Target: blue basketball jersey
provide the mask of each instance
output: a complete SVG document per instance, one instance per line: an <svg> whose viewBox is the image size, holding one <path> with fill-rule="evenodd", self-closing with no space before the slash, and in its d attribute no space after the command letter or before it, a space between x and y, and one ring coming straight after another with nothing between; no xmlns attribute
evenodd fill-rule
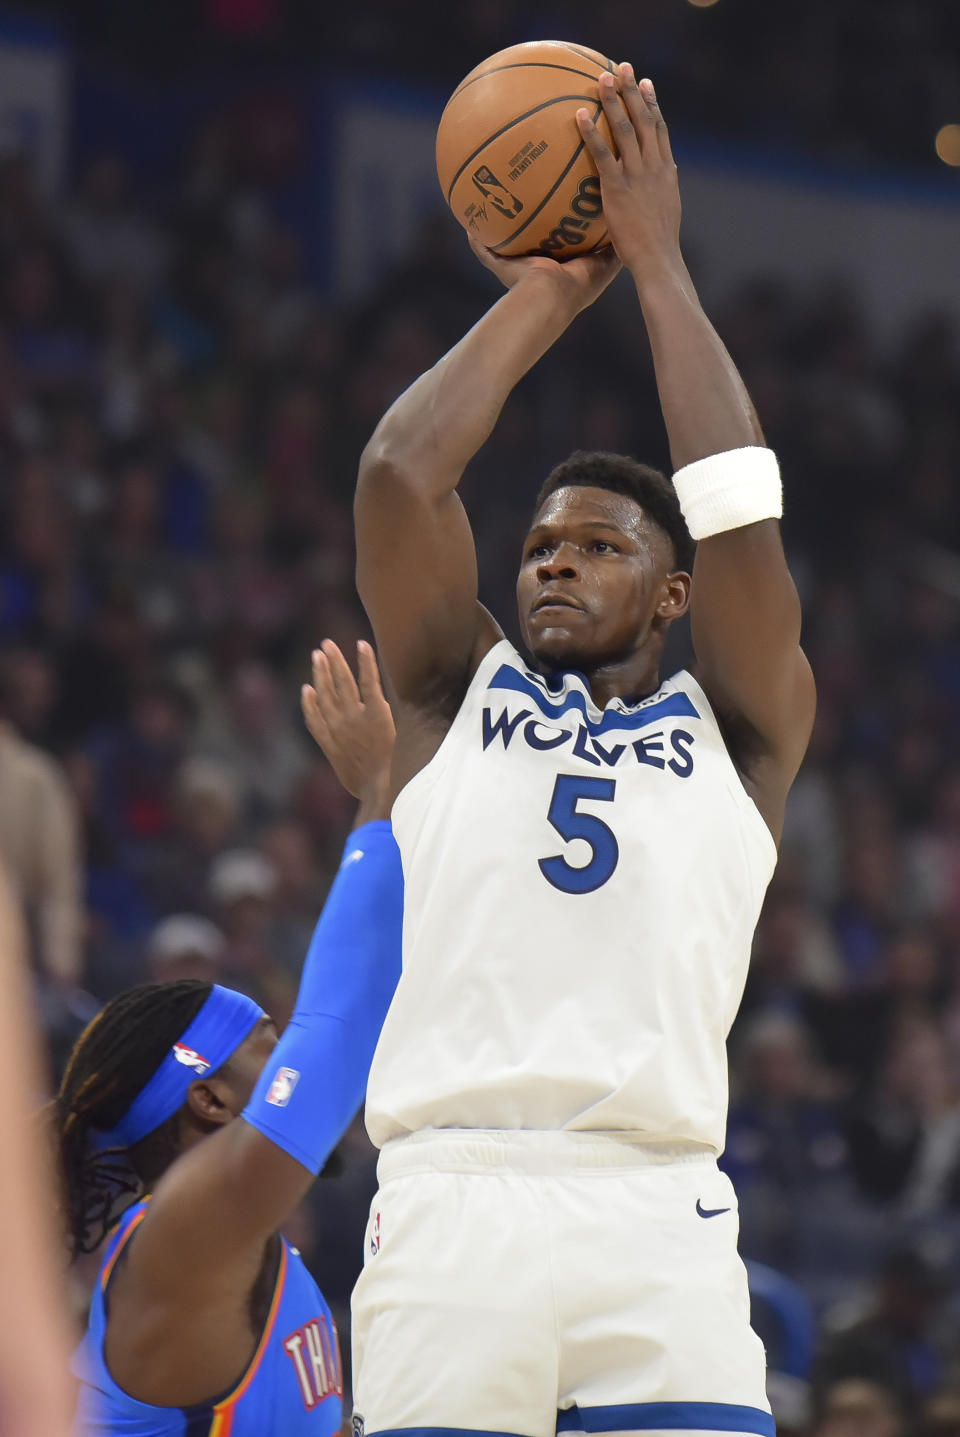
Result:
<svg viewBox="0 0 960 1437"><path fill-rule="evenodd" d="M296 1250L283 1240L281 1259L269 1311L257 1348L244 1374L229 1392L210 1402L185 1408L152 1406L129 1397L113 1380L103 1359L109 1282L117 1260L148 1210L148 1199L129 1208L109 1239L92 1299L87 1334L74 1359L74 1371L81 1383L77 1423L78 1437L212 1437L329 1437L341 1427L343 1381L337 1333L328 1305Z"/></svg>

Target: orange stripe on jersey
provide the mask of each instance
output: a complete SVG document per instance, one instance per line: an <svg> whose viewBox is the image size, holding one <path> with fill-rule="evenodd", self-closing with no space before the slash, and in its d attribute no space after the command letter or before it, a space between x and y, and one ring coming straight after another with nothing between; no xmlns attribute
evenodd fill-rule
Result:
<svg viewBox="0 0 960 1437"><path fill-rule="evenodd" d="M102 1270L100 1280L102 1290L106 1290L114 1267L118 1259L126 1247L131 1237L150 1209L145 1207L133 1219L111 1257Z"/></svg>
<svg viewBox="0 0 960 1437"><path fill-rule="evenodd" d="M280 1263L272 1301L258 1346L247 1370L236 1389L213 1408L213 1421L207 1437L227 1437L231 1430L236 1406L253 1381L271 1337L284 1288L287 1271L288 1257L286 1245L282 1243Z"/></svg>
<svg viewBox="0 0 960 1437"><path fill-rule="evenodd" d="M229 1409L221 1411L219 1405L215 1412L213 1422L208 1432L208 1437L228 1437L233 1424L233 1418L236 1407L231 1403Z"/></svg>

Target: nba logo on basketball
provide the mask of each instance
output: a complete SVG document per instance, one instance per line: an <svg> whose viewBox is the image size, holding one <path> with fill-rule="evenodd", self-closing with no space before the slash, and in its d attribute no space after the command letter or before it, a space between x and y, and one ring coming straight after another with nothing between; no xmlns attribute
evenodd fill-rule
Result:
<svg viewBox="0 0 960 1437"><path fill-rule="evenodd" d="M279 1107L285 1107L289 1102L300 1075L299 1071L286 1067L279 1067L273 1079L266 1096L267 1103Z"/></svg>
<svg viewBox="0 0 960 1437"><path fill-rule="evenodd" d="M473 174L473 183L483 196L505 217L513 218L523 210L523 203L508 190L486 165L481 165Z"/></svg>

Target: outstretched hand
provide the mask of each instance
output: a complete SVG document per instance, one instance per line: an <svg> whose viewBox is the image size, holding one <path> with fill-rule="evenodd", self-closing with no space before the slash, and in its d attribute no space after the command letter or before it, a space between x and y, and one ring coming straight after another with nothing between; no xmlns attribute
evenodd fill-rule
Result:
<svg viewBox="0 0 960 1437"><path fill-rule="evenodd" d="M631 64L619 64L616 75L605 73L599 79L600 98L620 158L612 153L585 107L577 112L577 124L600 177L604 217L613 245L623 264L629 268L638 284L682 264L679 239L681 207L676 165L673 158L668 131L659 106L652 81L643 78L638 85Z"/></svg>
<svg viewBox="0 0 960 1437"><path fill-rule="evenodd" d="M567 294L578 310L585 309L599 297L616 276L621 267L621 261L610 245L563 262L541 255L503 257L471 238L471 247L482 264L498 277L507 289L534 276L544 276L557 285L559 291Z"/></svg>
<svg viewBox="0 0 960 1437"><path fill-rule="evenodd" d="M376 809L370 816L387 816L387 798L395 734L393 716L382 690L376 658L372 647L364 641L357 643L357 680L338 646L331 640L326 640L312 655L312 685L302 685L301 706L306 725L330 763L342 785L367 808Z"/></svg>

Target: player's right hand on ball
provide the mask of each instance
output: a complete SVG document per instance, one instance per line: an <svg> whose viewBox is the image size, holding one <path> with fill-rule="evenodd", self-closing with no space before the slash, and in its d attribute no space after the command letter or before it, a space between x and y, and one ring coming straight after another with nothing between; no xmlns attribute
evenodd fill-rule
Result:
<svg viewBox="0 0 960 1437"><path fill-rule="evenodd" d="M565 294L578 309L584 309L594 302L613 280L622 266L612 246L607 245L602 248L563 262L541 255L503 257L471 238L470 245L480 262L500 279L507 289L532 278L540 281L543 277L557 286L558 293Z"/></svg>
<svg viewBox="0 0 960 1437"><path fill-rule="evenodd" d="M383 693L375 653L368 643L360 641L357 646L357 681L339 648L332 640L325 640L312 655L312 686L306 683L301 690L301 707L307 727L329 761L342 785L364 804L385 806L394 744L395 730L392 713Z"/></svg>

